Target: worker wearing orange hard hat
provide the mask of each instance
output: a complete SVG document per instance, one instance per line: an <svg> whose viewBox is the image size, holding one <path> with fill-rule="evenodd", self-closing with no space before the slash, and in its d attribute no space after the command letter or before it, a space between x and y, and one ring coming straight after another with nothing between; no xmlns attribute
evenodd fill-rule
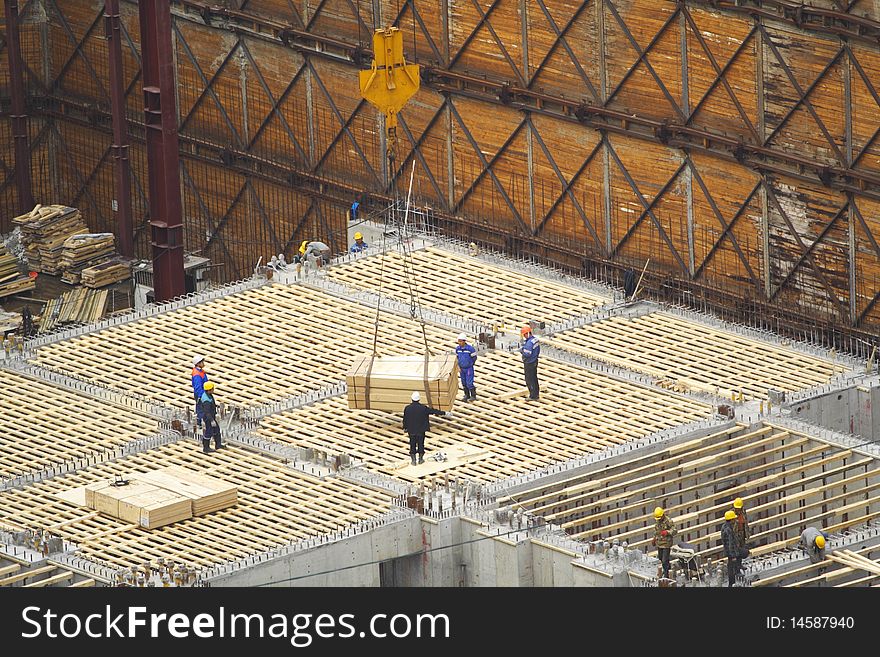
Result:
<svg viewBox="0 0 880 657"><path fill-rule="evenodd" d="M521 329L521 334L523 341L521 345L520 350L524 366L525 381L529 391L529 400L539 400L539 384L537 375L538 363L540 352L540 346L537 339L532 332L532 326L526 323Z"/></svg>

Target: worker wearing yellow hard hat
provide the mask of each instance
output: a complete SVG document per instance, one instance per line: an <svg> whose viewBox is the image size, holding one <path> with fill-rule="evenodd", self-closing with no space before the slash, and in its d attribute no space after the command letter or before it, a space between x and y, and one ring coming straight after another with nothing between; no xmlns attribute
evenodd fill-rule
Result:
<svg viewBox="0 0 880 657"><path fill-rule="evenodd" d="M205 423L205 427L202 440L204 454L212 451L210 448L211 439L213 438L216 451L223 448L219 423L217 404L214 396L215 384L211 381L206 381L203 386L204 391L201 398L201 405Z"/></svg>
<svg viewBox="0 0 880 657"><path fill-rule="evenodd" d="M654 510L653 514L655 521L654 536L651 543L658 548L658 557L661 563L663 578L669 578L670 555L673 544L673 537L676 533L676 529L671 519L667 516L663 507L657 506Z"/></svg>
<svg viewBox="0 0 880 657"><path fill-rule="evenodd" d="M825 560L825 550L827 542L827 534L815 527L809 526L802 533L798 545L802 549L806 551L810 559L811 563L818 563Z"/></svg>
<svg viewBox="0 0 880 657"><path fill-rule="evenodd" d="M738 497L733 501L733 512L736 516L734 526L734 531L740 546L743 551L747 550L748 546L748 542L751 536L747 515L742 498Z"/></svg>
<svg viewBox="0 0 880 657"><path fill-rule="evenodd" d="M724 523L721 529L721 538L723 551L727 559L728 583L729 588L733 586L742 568L742 560L745 555L744 549L736 536L735 525L737 518L736 512L732 510L727 510L724 515Z"/></svg>
<svg viewBox="0 0 880 657"><path fill-rule="evenodd" d="M362 233L356 232L354 236L355 243L350 247L350 253L359 253L364 251L368 248L368 244L364 240Z"/></svg>

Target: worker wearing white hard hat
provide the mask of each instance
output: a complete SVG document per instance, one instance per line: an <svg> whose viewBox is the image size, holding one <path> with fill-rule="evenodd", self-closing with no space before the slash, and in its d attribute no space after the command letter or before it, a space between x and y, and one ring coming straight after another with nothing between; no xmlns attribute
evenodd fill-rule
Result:
<svg viewBox="0 0 880 657"><path fill-rule="evenodd" d="M424 463L424 446L425 434L430 429L429 415L445 415L444 411L435 409L420 403L421 396L419 391L414 391L411 396L411 403L405 407L403 414L403 427L409 437L409 451L412 465L417 465L416 456L418 454L418 464Z"/></svg>
<svg viewBox="0 0 880 657"><path fill-rule="evenodd" d="M476 349L471 345L467 343L467 335L464 333L459 333L457 340L457 345L455 351L457 357L460 374L461 383L465 394L464 400L469 402L476 400L476 390L474 386L474 364L477 358Z"/></svg>
<svg viewBox="0 0 880 657"><path fill-rule="evenodd" d="M208 376L204 368L205 355L198 354L192 357L192 365L191 380L195 402L196 422L197 429L201 427L204 417L201 400L204 393L204 385L208 380Z"/></svg>

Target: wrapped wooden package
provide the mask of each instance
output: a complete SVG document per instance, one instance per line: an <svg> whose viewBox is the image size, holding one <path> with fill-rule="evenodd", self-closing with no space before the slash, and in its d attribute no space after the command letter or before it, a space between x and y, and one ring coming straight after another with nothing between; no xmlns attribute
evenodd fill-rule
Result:
<svg viewBox="0 0 880 657"><path fill-rule="evenodd" d="M447 412L452 409L458 390L459 371L455 354L428 356L426 369L426 360L424 355L390 356L372 357L368 355L357 358L346 375L349 407L353 409L369 409L402 412L405 406L411 402L411 396L414 391L420 391L422 403Z"/></svg>

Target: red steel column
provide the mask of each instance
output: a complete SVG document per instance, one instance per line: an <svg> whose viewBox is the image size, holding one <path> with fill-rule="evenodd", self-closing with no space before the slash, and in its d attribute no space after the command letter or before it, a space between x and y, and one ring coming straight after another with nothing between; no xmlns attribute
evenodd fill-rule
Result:
<svg viewBox="0 0 880 657"><path fill-rule="evenodd" d="M179 179L179 154L175 98L175 78L171 41L171 17L169 0L151 0L138 2L141 37L141 50L149 189L151 236L153 251L153 278L155 301L162 302L185 293L183 250L182 210Z"/></svg>
<svg viewBox="0 0 880 657"><path fill-rule="evenodd" d="M19 0L5 0L6 34L6 49L8 54L11 102L11 129L14 143L15 169L14 173L18 195L19 212L23 214L32 210L35 204L32 193L31 180L31 169L28 128L28 118L26 112L26 102L23 79L23 66L21 56L19 34Z"/></svg>
<svg viewBox="0 0 880 657"><path fill-rule="evenodd" d="M119 251L122 255L130 258L134 256L132 211L131 206L129 146L127 130L126 106L124 90L119 0L105 0L104 11L105 33L107 40L109 63L109 79L113 134L113 142L111 152L114 162L116 193L116 212L117 244Z"/></svg>

